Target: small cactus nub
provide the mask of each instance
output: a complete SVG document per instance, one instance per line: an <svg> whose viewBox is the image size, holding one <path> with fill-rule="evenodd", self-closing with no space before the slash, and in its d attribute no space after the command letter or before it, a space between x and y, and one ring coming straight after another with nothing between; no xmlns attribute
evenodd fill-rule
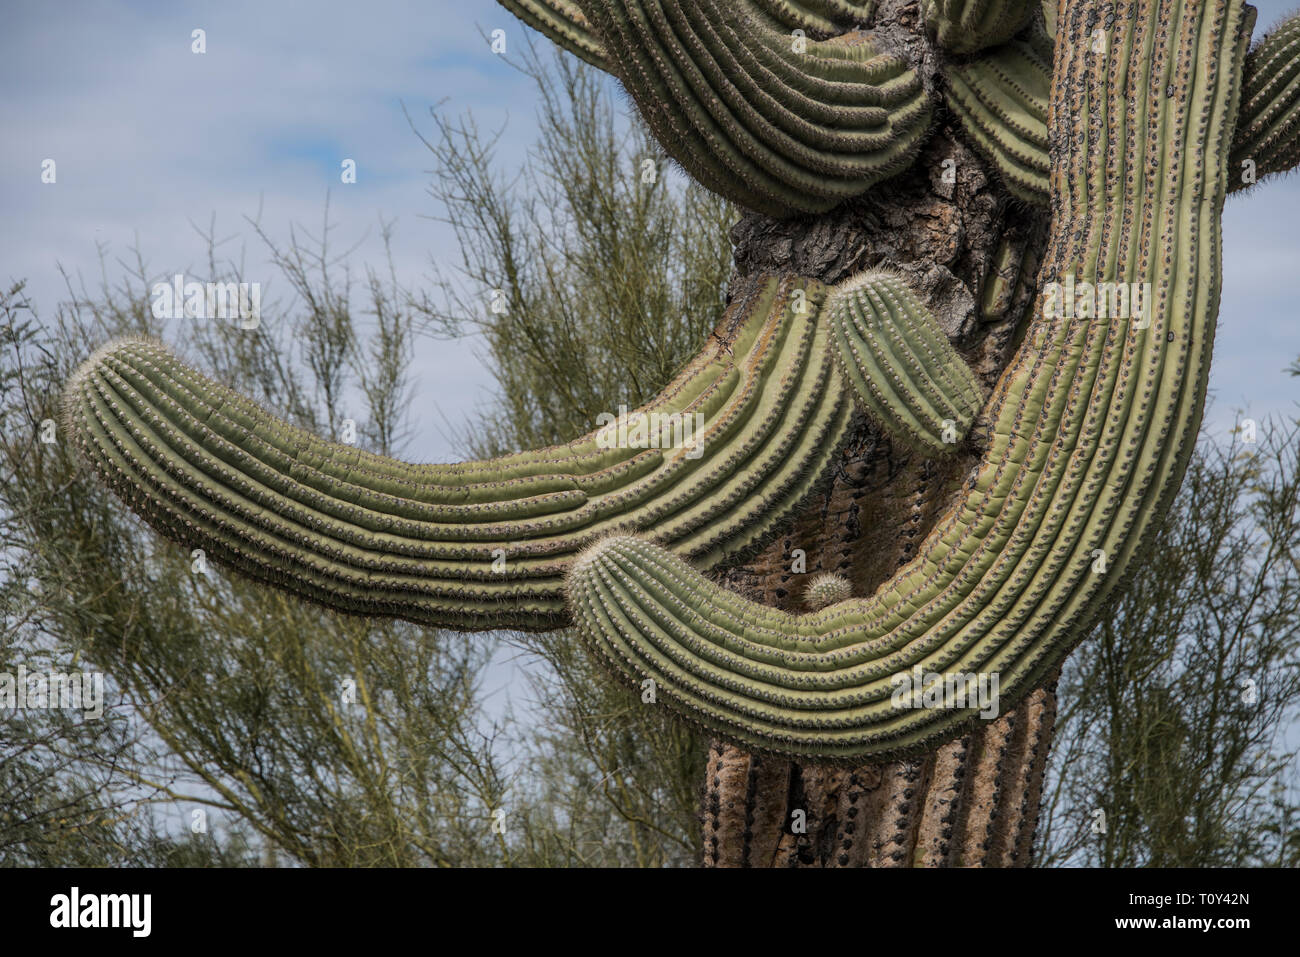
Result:
<svg viewBox="0 0 1300 957"><path fill-rule="evenodd" d="M806 606L813 611L850 599L852 591L851 583L841 575L830 573L823 573L814 577L806 590L804 600Z"/></svg>

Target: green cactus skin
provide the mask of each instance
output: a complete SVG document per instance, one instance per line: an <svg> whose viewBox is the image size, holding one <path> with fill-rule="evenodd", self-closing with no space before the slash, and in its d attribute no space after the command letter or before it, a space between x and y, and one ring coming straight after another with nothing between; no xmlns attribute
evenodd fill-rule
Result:
<svg viewBox="0 0 1300 957"><path fill-rule="evenodd" d="M981 300L980 318L986 322L998 322L1010 318L1013 305L1032 289L1039 263L1037 244L1033 235L1020 234L1001 237L994 259L994 267L985 285Z"/></svg>
<svg viewBox="0 0 1300 957"><path fill-rule="evenodd" d="M985 400L975 375L952 346L942 328L901 277L883 270L872 270L839 285L828 296L824 309L829 316L842 374L855 388L861 407L893 439L928 455L951 454L969 431Z"/></svg>
<svg viewBox="0 0 1300 957"><path fill-rule="evenodd" d="M123 499L164 535L257 579L343 610L470 630L504 627L547 629L567 624L562 577L572 557L593 538L615 531L642 530L706 568L760 545L828 473L853 418L852 400L834 368L828 327L819 310L828 288L814 281L768 278L744 284L709 345L645 411L703 414L702 453L693 459L689 448L602 448L596 432L564 446L457 465L410 465L320 439L288 424L188 367L158 343L133 338L105 347L84 364L65 389L64 409L70 433L86 461ZM505 570L493 566L504 554Z"/></svg>
<svg viewBox="0 0 1300 957"><path fill-rule="evenodd" d="M541 32L553 42L601 70L612 72L604 47L592 30L577 0L497 0L501 5L523 22ZM845 26L869 20L874 14L874 0L762 0L754 0L754 12L784 30L802 29L811 36L826 37L840 33Z"/></svg>
<svg viewBox="0 0 1300 957"><path fill-rule="evenodd" d="M592 31L579 5L573 0L497 0L501 5L523 22L536 29L563 48L576 55L591 65L608 72L609 67L605 49Z"/></svg>
<svg viewBox="0 0 1300 957"><path fill-rule="evenodd" d="M1033 0L923 0L924 17L937 42L950 53L960 55L973 53L1008 41L1025 26L1038 4Z"/></svg>
<svg viewBox="0 0 1300 957"><path fill-rule="evenodd" d="M1247 55L1242 96L1241 114L1233 147L1230 176L1236 186L1247 185L1241 178L1244 160L1254 160L1256 178L1293 169L1300 161L1300 16L1295 16L1280 24L1263 38Z"/></svg>
<svg viewBox="0 0 1300 957"><path fill-rule="evenodd" d="M909 167L930 125L933 108L917 73L900 57L881 53L866 35L849 35L826 41L793 38L754 13L751 5L722 0L582 0L583 9L609 54L613 68L658 139L698 182L742 205L775 216L824 211ZM796 42L807 50L795 53Z"/></svg>
<svg viewBox="0 0 1300 957"><path fill-rule="evenodd" d="M944 100L959 120L973 145L993 164L1011 194L1032 205L1046 205L1049 201L1047 118L1052 58L1052 39L1036 25L1027 35L970 62L950 66ZM1300 166L1300 15L1283 21L1247 55L1244 68L1242 101L1230 158L1229 192L1252 185L1242 177L1243 161L1254 160L1256 180Z"/></svg>
<svg viewBox="0 0 1300 957"><path fill-rule="evenodd" d="M851 583L845 577L832 573L823 573L814 577L805 593L805 605L811 609L818 610L848 600L852 593Z"/></svg>
<svg viewBox="0 0 1300 957"><path fill-rule="evenodd" d="M1105 23L1110 69L1098 69L1087 40L1099 22L1092 4L1062 10L1052 126L1060 136L1051 174L1055 214L1041 279L1051 283L1071 274L1095 280L1150 282L1153 302L1149 328L1121 320L1038 315L991 399L989 449L959 499L926 539L916 558L870 598L852 600L806 615L794 615L747 601L709 581L678 557L636 537L614 536L589 547L572 566L567 585L579 631L617 670L654 681L663 699L690 719L745 748L833 763L921 753L978 719L973 708L894 708L892 678L920 666L925 672L998 675L1004 712L1045 679L1077 642L1165 512L1180 483L1200 421L1219 301L1222 209L1250 17L1239 0L1163 4L1157 0L1121 0Z"/></svg>
<svg viewBox="0 0 1300 957"><path fill-rule="evenodd" d="M1014 41L970 62L950 66L943 98L951 111L961 122L972 143L995 168L1009 192L1034 206L1047 204L1049 175L1047 122L1048 98L1052 67L1052 44L1045 32L1035 29L1027 39Z"/></svg>
<svg viewBox="0 0 1300 957"><path fill-rule="evenodd" d="M874 14L874 0L781 0L755 0L756 8L782 27L793 29L803 29L811 34L824 36L836 34L846 25L869 20Z"/></svg>

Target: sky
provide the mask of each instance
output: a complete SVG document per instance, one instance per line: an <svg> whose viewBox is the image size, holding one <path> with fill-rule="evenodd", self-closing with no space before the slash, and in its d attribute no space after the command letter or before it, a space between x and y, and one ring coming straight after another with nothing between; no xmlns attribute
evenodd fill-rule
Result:
<svg viewBox="0 0 1300 957"><path fill-rule="evenodd" d="M98 244L125 258L136 245L159 276L194 266L190 276L205 277L206 245L194 228L216 221L217 235L243 237L250 280L262 279L264 301L287 290L245 218L257 218L277 242L286 241L291 224L318 233L328 193L336 250L361 242L352 262L381 264L378 219L396 220L393 250L399 278L419 287L431 261L451 261L455 249L448 228L427 218L439 212L427 193L431 156L406 119L430 136L432 106L456 115L471 112L484 130L507 129L498 153L508 168L520 163L536 132L532 83L492 53L484 36L505 29L508 53L530 31L491 0L341 3L337 2L14 2L0 3L0 125L6 132L0 144L0 282L26 278L30 296L48 316L63 290L58 266L95 284L99 275ZM424 342L417 353L417 435L407 450L411 458L435 461L455 456L449 439L474 408L489 400L492 382L473 342ZM356 160L356 184L340 183L342 160ZM41 183L43 160L55 159L56 183ZM205 30L206 53L191 52L195 29Z"/></svg>
<svg viewBox="0 0 1300 957"><path fill-rule="evenodd" d="M225 0L221 3L0 0L0 193L0 283L26 278L31 297L48 316L63 291L58 266L93 283L99 272L98 248L123 257L136 245L159 275L205 263L205 245L193 226L216 218L217 234L246 236L250 280L265 274L264 299L275 295L274 268L244 218L257 216L272 237L284 241L291 225L318 227L328 193L339 247L361 240L354 261L379 263L378 218L397 220L393 251L399 279L416 287L432 262L453 262L455 243L427 192L432 158L408 124L407 113L427 135L433 105L457 116L471 111L483 130L505 129L498 152L505 169L521 164L536 135L536 96L531 82L490 50L488 35L503 29L510 54L532 33L492 0L368 0L364 3ZM1294 413L1300 384L1283 370L1300 352L1300 322L1292 283L1300 279L1300 179L1283 178L1230 198L1226 209L1223 299L1211 378L1213 397L1206 427L1225 440L1239 408L1257 419ZM415 433L404 452L413 461L456 459L455 438L473 412L490 401L494 385L474 340L420 342L413 371ZM1260 1L1256 36L1292 9L1277 0ZM340 163L349 157L357 163L357 183L340 184ZM55 159L57 182L41 183L42 162ZM193 31L203 29L206 53L193 53Z"/></svg>

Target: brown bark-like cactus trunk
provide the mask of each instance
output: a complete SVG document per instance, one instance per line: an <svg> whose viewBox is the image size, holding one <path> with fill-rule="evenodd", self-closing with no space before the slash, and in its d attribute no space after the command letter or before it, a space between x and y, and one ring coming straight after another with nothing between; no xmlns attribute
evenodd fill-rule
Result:
<svg viewBox="0 0 1300 957"><path fill-rule="evenodd" d="M703 861L706 866L1004 866L1028 864L1055 712L1055 692L1042 688L1020 706L923 758L850 768L813 766L748 752L719 742L711 744L702 807ZM787 270L833 283L863 268L887 263L906 275L989 388L1006 364L1033 298L1034 276L1046 234L1047 214L1010 201L980 158L942 126L911 172L874 190L868 198L813 220L776 221L751 215L733 230L737 274ZM979 458L978 437L949 458L930 460L894 447L864 420L859 422L832 481L788 531L748 563L718 575L719 580L752 599L791 610L802 610L806 584L818 572L834 572L852 581L854 595L866 595L909 560Z"/></svg>
<svg viewBox="0 0 1300 957"><path fill-rule="evenodd" d="M710 747L703 811L703 859L705 866L794 867L878 867L1025 866L1029 863L1055 709L1055 693L1042 688L1012 712L925 757L847 769L802 765L788 760L752 754L716 741Z"/></svg>

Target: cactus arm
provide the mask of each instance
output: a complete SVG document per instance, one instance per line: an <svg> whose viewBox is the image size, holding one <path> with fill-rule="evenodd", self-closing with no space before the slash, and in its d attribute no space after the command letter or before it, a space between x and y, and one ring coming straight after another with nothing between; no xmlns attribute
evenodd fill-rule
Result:
<svg viewBox="0 0 1300 957"><path fill-rule="evenodd" d="M605 48L593 31L577 0L497 0L501 5L523 22L541 32L554 42L597 68L609 72L610 68ZM870 19L874 12L874 0L754 0L754 12L782 30L802 29L810 35L823 37L835 35L848 25Z"/></svg>
<svg viewBox="0 0 1300 957"><path fill-rule="evenodd" d="M971 61L949 66L944 94L946 104L960 122L972 144L993 164L1011 194L1026 202L1044 206L1048 201L1047 111L1052 59L1051 37L1035 27L1026 38L1016 40ZM1237 191L1266 176L1291 170L1300 164L1300 16L1294 16L1275 27L1245 56L1242 99L1230 156L1229 192ZM1254 180L1241 175L1247 160L1254 162Z"/></svg>
<svg viewBox="0 0 1300 957"><path fill-rule="evenodd" d="M852 593L852 586L848 579L833 573L822 573L813 578L805 593L804 604L811 609L818 610L849 599Z"/></svg>
<svg viewBox="0 0 1300 957"><path fill-rule="evenodd" d="M1180 3L1170 11L1156 0L1127 0L1105 21L1109 52L1102 70L1087 43L1096 20L1096 4L1065 5L1059 30L1065 41L1055 64L1052 128L1060 144L1051 168L1055 213L1041 277L1047 283L1067 276L1151 284L1151 321L1145 330L1123 319L1071 317L1041 311L993 394L990 447L966 488L908 566L870 598L849 600L804 616L751 603L707 580L682 560L645 541L621 535L594 544L572 565L567 585L579 631L616 669L657 683L658 693L689 718L744 747L824 760L855 760L920 752L975 721L977 707L895 707L896 681L914 668L941 674L999 675L1003 711L1033 689L1077 642L1171 501L1184 471L1202 411L1221 282L1221 218L1248 21L1241 1Z"/></svg>
<svg viewBox="0 0 1300 957"><path fill-rule="evenodd" d="M1241 111L1233 147L1230 176L1240 184L1243 162L1253 160L1256 177L1287 171L1300 165L1300 16L1292 16L1270 31L1246 56Z"/></svg>
<svg viewBox="0 0 1300 957"><path fill-rule="evenodd" d="M1036 275L1038 264L1038 252L1033 233L1021 232L1003 236L995 253L992 270L983 291L980 314L984 322L996 322L1008 318L1012 306L1036 287Z"/></svg>
<svg viewBox="0 0 1300 957"><path fill-rule="evenodd" d="M609 71L608 61L605 49L592 31L578 4L572 0L497 0L503 7L526 24L538 30L561 47L601 70Z"/></svg>
<svg viewBox="0 0 1300 957"><path fill-rule="evenodd" d="M891 125L881 133L879 110L854 110L850 103L872 103L867 97L806 95L802 88L830 68L817 51L840 51L844 40L828 46L809 40L811 52L791 63L784 29L802 29L814 36L833 37L848 25L870 19L874 5L843 0L755 0L725 15L717 0L702 0L700 4L662 2L678 33L661 30L660 58L677 43L707 38L710 46L704 60L679 52L678 74L694 80L692 93L680 92L685 119L657 113L656 133L673 144L675 156L708 187L746 206L780 216L798 212L820 212L892 175L914 151L917 99L894 104ZM931 0L924 12L938 42L953 53L982 55L949 64L942 96L974 147L994 166L1012 196L1039 207L1048 203L1047 109L1055 26L1055 3L1042 3L1044 18L1018 39L1011 39L1033 14L1033 4L1017 0ZM1284 19L1245 58L1242 110L1234 137L1231 165L1239 174L1247 160L1254 163L1256 180L1300 165L1300 18ZM614 64L577 0L497 0L513 14L596 67L623 77L642 76L645 82L628 86L639 104L674 88L640 68ZM900 137L901 157L879 151L896 136L895 125L912 131ZM720 90L726 102L709 116L694 102L717 103ZM1233 174L1229 191L1245 188L1254 180ZM717 70L699 74L690 64L711 62L716 58ZM581 0L586 3L617 5L622 0ZM861 129L845 128L857 116Z"/></svg>
<svg viewBox="0 0 1300 957"><path fill-rule="evenodd" d="M830 40L794 39L777 29L750 4L717 0L582 0L583 8L609 52L613 68L661 144L701 184L749 208L777 216L824 211L904 169L919 149L932 117L929 99L917 73L898 57L879 52L869 39L845 36Z"/></svg>
<svg viewBox="0 0 1300 957"><path fill-rule="evenodd" d="M755 0L756 9L773 22L787 29L802 29L812 34L824 36L836 34L845 26L870 19L874 12L875 0Z"/></svg>
<svg viewBox="0 0 1300 957"><path fill-rule="evenodd" d="M1037 5L1033 0L923 0L923 11L926 23L938 43L951 53L960 55L973 53L1006 42L1025 26Z"/></svg>
<svg viewBox="0 0 1300 957"><path fill-rule="evenodd" d="M190 368L159 344L133 338L105 347L84 364L65 389L65 413L74 442L92 468L161 533L251 577L347 611L385 615L468 630L508 626L538 629L566 624L562 576L573 555L592 538L613 531L640 530L707 568L758 544L796 509L829 468L851 421L852 402L832 364L828 330L819 309L827 288L813 281L768 278L743 287L708 347L644 411L674 433L656 442L632 428L619 448L617 435L597 432L564 446L457 465L408 465L325 440L285 423ZM702 421L695 454L684 426Z"/></svg>
<svg viewBox="0 0 1300 957"><path fill-rule="evenodd" d="M1035 30L1030 38L1014 41L969 62L949 66L944 96L946 104L959 121L974 146L994 166L1011 194L1032 205L1047 205L1049 171L1047 126L1049 85L1051 80L1052 46L1045 33Z"/></svg>
<svg viewBox="0 0 1300 957"><path fill-rule="evenodd" d="M952 346L936 319L898 276L874 269L837 286L825 302L842 374L855 389L860 405L890 437L925 454L949 454L967 433L985 401L976 376Z"/></svg>

